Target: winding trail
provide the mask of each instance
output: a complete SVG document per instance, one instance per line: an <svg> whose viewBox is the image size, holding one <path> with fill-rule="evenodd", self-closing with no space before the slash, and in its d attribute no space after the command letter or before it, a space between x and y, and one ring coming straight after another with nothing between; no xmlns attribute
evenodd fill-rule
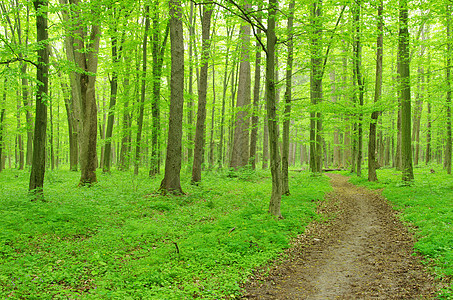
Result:
<svg viewBox="0 0 453 300"><path fill-rule="evenodd" d="M347 177L337 174L329 174L333 191L328 195L328 199L319 208L319 213L328 220L324 222L314 222L307 227L305 234L296 239L286 258L275 264L267 277L257 273L245 287L247 292L243 299L434 299L438 289L434 279L426 271L422 265L419 257L413 255L413 237L399 220L388 202L376 192L350 184Z"/></svg>

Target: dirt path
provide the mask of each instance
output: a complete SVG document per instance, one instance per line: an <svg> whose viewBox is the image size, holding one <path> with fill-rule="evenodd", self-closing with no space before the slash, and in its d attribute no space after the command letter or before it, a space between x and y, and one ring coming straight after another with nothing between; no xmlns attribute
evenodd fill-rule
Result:
<svg viewBox="0 0 453 300"><path fill-rule="evenodd" d="M329 174L334 191L328 195L329 199L319 209L322 216L331 217L329 222L314 222L307 229L305 234L295 241L295 246L288 251L288 256L274 266L266 277L257 273L252 281L247 284L245 299L429 299L435 297L437 289L433 279L422 266L419 258L413 255L413 237L398 219L386 200L375 192L347 183L348 178L337 174Z"/></svg>

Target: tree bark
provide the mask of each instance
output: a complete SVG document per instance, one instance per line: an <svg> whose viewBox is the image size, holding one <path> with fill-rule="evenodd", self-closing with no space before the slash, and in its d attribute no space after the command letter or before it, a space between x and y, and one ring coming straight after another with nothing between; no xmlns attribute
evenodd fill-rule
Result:
<svg viewBox="0 0 453 300"><path fill-rule="evenodd" d="M412 163L411 134L411 106L410 83L410 68L409 45L408 14L408 5L407 0L400 0L399 31L399 41L398 48L400 61L399 66L399 76L401 103L401 150L402 172L402 181L410 181L414 179Z"/></svg>
<svg viewBox="0 0 453 300"><path fill-rule="evenodd" d="M364 103L364 87L362 75L361 61L362 59L361 32L360 18L361 10L361 4L359 0L353 7L353 13L352 11L354 22L354 38L353 47L354 57L353 61L354 79L357 83L357 90L354 91L354 93L358 94L359 106L362 107ZM363 117L363 113L359 112L358 114L357 131L357 155L356 172L357 176L361 176L361 170L363 151L363 126L362 121Z"/></svg>
<svg viewBox="0 0 453 300"><path fill-rule="evenodd" d="M294 18L295 0L292 0L289 5L289 12L287 28L287 33L288 37L287 46L286 81L286 88L284 97L285 101L283 128L282 162L282 195L290 195L289 184L289 164L290 130L289 132L291 113L292 89L293 53L293 24Z"/></svg>
<svg viewBox="0 0 453 300"><path fill-rule="evenodd" d="M160 186L160 191L164 193L183 194L180 182L180 178L182 146L182 124L184 97L184 45L182 19L182 6L180 0L169 0L170 12L170 29L171 51L171 78L170 85L171 91L168 138L167 146L165 170L165 174Z"/></svg>
<svg viewBox="0 0 453 300"><path fill-rule="evenodd" d="M252 129L250 139L250 164L252 169L255 170L256 168L256 163L257 159L256 154L256 148L258 136L259 116L260 87L261 79L261 53L260 44L258 40L256 43L255 66L253 97L253 114L251 120L251 125ZM261 30L257 28L257 35L261 37Z"/></svg>
<svg viewBox="0 0 453 300"><path fill-rule="evenodd" d="M36 12L37 43L42 46L37 51L38 58L37 73L37 80L39 83L36 98L36 108L34 134L33 149L33 154L32 165L29 184L29 191L34 194L35 199L43 197L43 188L45 169L45 163L46 157L45 153L47 121L47 101L48 85L49 63L49 55L47 43L48 38L47 11L48 2L45 0L34 0L33 2Z"/></svg>
<svg viewBox="0 0 453 300"><path fill-rule="evenodd" d="M321 139L322 121L322 116L317 105L321 102L323 97L322 86L322 79L323 75L322 64L322 5L321 1L315 1L312 6L311 13L311 23L313 32L311 38L311 63L310 86L310 97L312 106L310 114L310 171L315 174L321 173L322 165L322 143Z"/></svg>
<svg viewBox="0 0 453 300"><path fill-rule="evenodd" d="M4 78L2 101L0 104L0 173L3 169L3 154L5 146L4 145L4 138L5 134L4 129L4 123L6 111L7 89L7 85L8 81L6 75Z"/></svg>
<svg viewBox="0 0 453 300"><path fill-rule="evenodd" d="M202 28L202 47L199 88L198 93L198 101L197 122L196 126L194 155L192 173L192 183L198 183L201 179L201 173L203 157L203 149L205 145L206 117L206 97L207 91L209 51L210 49L210 29L212 10L212 4L203 5Z"/></svg>
<svg viewBox="0 0 453 300"><path fill-rule="evenodd" d="M383 50L383 24L384 26L383 17L383 2L384 1L380 0L378 10L378 27L377 25L378 34L376 46L377 46L376 59L376 73L375 90L374 101L375 105L381 98L382 86L382 72ZM368 157L368 181L377 181L377 177L376 170L377 166L376 149L376 132L377 122L380 112L374 109L371 116L371 120L369 130Z"/></svg>
<svg viewBox="0 0 453 300"><path fill-rule="evenodd" d="M232 77L232 84L234 84L234 66L231 72L231 77L228 73L229 57L230 57L229 53L230 49L230 43L227 42L226 52L225 57L225 70L223 80L222 108L220 130L219 152L218 159L218 165L220 169L223 165L224 157L224 138L225 134L224 133L226 104L226 95L228 86L229 78ZM227 38L230 42L232 34L234 30L234 26L229 28L228 25L226 29L227 33Z"/></svg>
<svg viewBox="0 0 453 300"><path fill-rule="evenodd" d="M269 135L269 142L271 166L272 184L272 193L269 208L269 213L277 217L281 217L281 210L280 210L282 191L281 170L281 160L279 150L278 124L276 110L275 69L275 47L276 41L275 24L277 5L277 0L270 0L268 14L267 43L266 70L266 104L268 121Z"/></svg>
<svg viewBox="0 0 453 300"><path fill-rule="evenodd" d="M140 159L141 146L142 130L143 126L144 110L146 91L146 84L147 62L147 49L148 33L150 25L149 12L149 8L148 4L145 8L145 25L143 41L143 51L142 55L143 57L142 67L141 88L141 95L139 105L139 113L137 121L137 130L136 145L134 163L134 174L138 175L139 171Z"/></svg>
<svg viewBox="0 0 453 300"><path fill-rule="evenodd" d="M160 160L161 156L160 143L161 126L160 121L160 96L162 72L165 49L169 32L169 23L167 23L164 36L162 41L162 45L159 44L160 41L159 36L159 18L158 9L156 6L153 16L153 37L152 41L153 45L153 91L152 114L152 142L151 165L149 176L153 176L160 173ZM158 1L156 1L154 5L158 6Z"/></svg>
<svg viewBox="0 0 453 300"><path fill-rule="evenodd" d="M117 99L118 85L118 74L117 72L118 64L121 58L121 52L119 54L117 49L118 47L117 30L116 26L113 30L113 34L111 38L112 53L112 62L113 66L112 71L112 77L110 81L110 98L108 116L108 120L105 139L103 168L103 172L110 172L111 162L112 136L113 132L114 118Z"/></svg>
<svg viewBox="0 0 453 300"><path fill-rule="evenodd" d="M251 81L250 58L250 36L251 28L249 24L243 24L240 29L240 36L242 49L241 50L239 77L236 108L234 133L232 150L230 163L230 167L233 168L238 169L247 165L249 161L249 135L250 117L248 112L251 100ZM248 12L251 8L251 4L245 4L244 10Z"/></svg>

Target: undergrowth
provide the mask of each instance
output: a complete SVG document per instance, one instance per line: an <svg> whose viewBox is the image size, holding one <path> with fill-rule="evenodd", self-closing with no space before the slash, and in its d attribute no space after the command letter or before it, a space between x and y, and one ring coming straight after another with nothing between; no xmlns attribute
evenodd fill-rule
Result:
<svg viewBox="0 0 453 300"><path fill-rule="evenodd" d="M450 287L444 289L439 297L443 299L453 299L453 287L450 282L453 276L453 178L439 167L432 167L414 168L415 181L408 185L401 182L401 173L391 169L378 170L379 183L368 183L365 177L351 176L350 181L355 184L365 185L376 189L383 188L383 195L393 204L395 209L401 212L401 219L413 228L417 237L417 241L415 245L415 251L425 256L433 267L435 274L450 283Z"/></svg>
<svg viewBox="0 0 453 300"><path fill-rule="evenodd" d="M213 171L203 174L203 182L197 186L189 185L190 179L183 176L184 196L162 196L155 193L161 179L116 172L109 174L98 173L99 183L89 188L77 188L79 173L60 170L46 173L45 190L45 202L31 201L27 193L28 172L5 169L0 176L0 297L15 299L182 299L202 298L206 299L233 298L241 294L240 285L255 268L274 258L289 246L290 238L304 231L304 227L317 216L315 212L317 202L329 188L327 177L314 178L304 173L291 173L291 195L282 198L282 220L276 220L267 213L271 190L270 173L254 172Z"/></svg>

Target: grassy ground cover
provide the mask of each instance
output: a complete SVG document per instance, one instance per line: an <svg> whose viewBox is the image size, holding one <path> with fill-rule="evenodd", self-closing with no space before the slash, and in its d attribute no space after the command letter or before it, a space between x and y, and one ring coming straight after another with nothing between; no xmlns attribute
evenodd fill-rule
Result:
<svg viewBox="0 0 453 300"><path fill-rule="evenodd" d="M254 268L277 256L288 244L291 237L303 231L308 222L317 217L315 210L317 203L329 189L327 177L314 178L304 173L292 173L291 186L292 195L282 199L283 220L276 220L267 214L267 209L271 187L270 174L249 172L213 172L204 174L203 184L196 186L188 185L189 178L183 178L183 188L188 195L179 197L161 196L154 193L160 182L160 178L151 179L146 176L135 177L129 174L117 172L107 175L99 174L99 183L90 188L76 188L79 174L67 171L47 172L45 184L46 202L31 202L27 194L28 172L7 169L0 174L0 297L18 299L187 299L195 297L210 299L240 295L240 281L244 281Z"/></svg>
<svg viewBox="0 0 453 300"><path fill-rule="evenodd" d="M350 181L355 184L365 185L372 188L384 188L383 194L394 206L396 210L400 211L402 220L408 223L415 230L418 240L415 245L415 250L426 257L434 267L434 272L451 284L453 274L453 177L446 174L440 166L435 168L434 174L428 167L414 169L415 179L414 184L406 185L401 182L401 174L393 169L378 170L379 183L370 183L363 177L351 176ZM453 286L443 290L441 297L447 299L453 299Z"/></svg>

